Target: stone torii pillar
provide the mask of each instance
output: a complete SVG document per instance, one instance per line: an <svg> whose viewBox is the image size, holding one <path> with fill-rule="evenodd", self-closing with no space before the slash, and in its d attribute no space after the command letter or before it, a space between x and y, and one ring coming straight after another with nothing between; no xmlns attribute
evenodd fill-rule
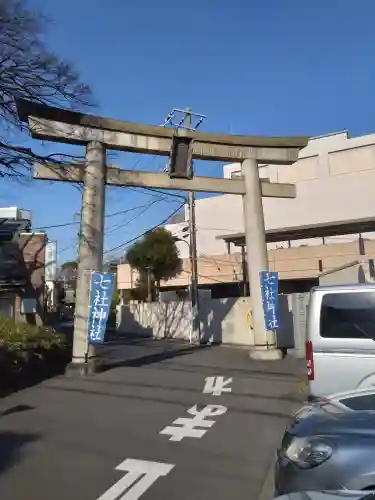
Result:
<svg viewBox="0 0 375 500"><path fill-rule="evenodd" d="M94 373L97 369L98 361L96 354L95 345L88 345L88 334L87 330L89 317L90 285L91 271L101 271L103 260L103 243L105 200L106 160L106 149L99 141L87 142L83 176L82 204L79 240L79 254L76 293L76 302L74 322L73 354L71 362L67 368L67 373L79 372L83 374Z"/></svg>
<svg viewBox="0 0 375 500"><path fill-rule="evenodd" d="M268 257L265 228L261 186L259 175L258 162L254 159L249 159L242 161L242 174L245 184L245 193L243 196L243 206L247 256L247 270L249 283L252 311L254 338L254 347L250 351L250 357L254 359L271 360L280 359L282 356L281 351L277 349L276 340L274 332L266 330L261 292L261 287L259 271L269 269Z"/></svg>

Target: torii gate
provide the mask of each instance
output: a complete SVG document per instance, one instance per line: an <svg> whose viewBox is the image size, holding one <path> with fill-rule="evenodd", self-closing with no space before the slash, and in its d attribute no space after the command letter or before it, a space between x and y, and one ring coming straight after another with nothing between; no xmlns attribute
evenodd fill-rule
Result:
<svg viewBox="0 0 375 500"><path fill-rule="evenodd" d="M288 165L297 161L299 150L307 145L308 137L276 138L243 136L197 132L183 129L177 131L178 135L192 138L192 158L225 162L242 162L242 177L235 179L223 179L204 177L194 177L190 179L170 178L167 173L135 172L106 167L106 149L169 156L175 130L159 127L120 121L46 106L20 99L16 102L20 120L28 123L31 136L38 139L82 145L86 148L85 162L81 165L35 165L34 179L83 183L83 192L81 222L81 233L86 237L80 238L73 353L71 366L85 372L96 369L94 348L89 353L89 358L85 357L89 307L89 285L88 270L101 270L103 258L103 244L105 185L149 187L177 190L237 194L243 197L248 273L251 297L255 345L249 353L253 359L279 359L281 354L277 349L274 332L266 330L262 301L259 271L268 269L268 261L262 201L262 197L296 198L295 186L290 184L271 183L259 179L258 163Z"/></svg>

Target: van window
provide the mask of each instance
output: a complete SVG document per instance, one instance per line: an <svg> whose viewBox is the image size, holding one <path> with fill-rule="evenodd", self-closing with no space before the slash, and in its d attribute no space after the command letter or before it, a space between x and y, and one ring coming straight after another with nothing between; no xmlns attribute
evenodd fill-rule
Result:
<svg viewBox="0 0 375 500"><path fill-rule="evenodd" d="M367 339L368 338L375 339L375 292L342 293L328 293L323 296L321 307L320 330L321 337L330 338Z"/></svg>
<svg viewBox="0 0 375 500"><path fill-rule="evenodd" d="M344 405L353 410L359 411L363 411L367 410L368 411L375 410L375 394L368 394L364 395L344 398L339 401Z"/></svg>

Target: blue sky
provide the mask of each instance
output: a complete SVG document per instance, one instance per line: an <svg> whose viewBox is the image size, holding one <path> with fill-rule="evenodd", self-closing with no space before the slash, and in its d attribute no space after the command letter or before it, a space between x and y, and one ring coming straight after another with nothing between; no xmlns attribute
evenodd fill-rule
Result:
<svg viewBox="0 0 375 500"><path fill-rule="evenodd" d="M373 28L375 5L373 0L240 0L191 0L183 3L170 0L63 0L29 0L30 6L43 11L51 21L45 38L50 48L75 65L85 83L90 84L99 104L96 113L129 121L159 125L173 107L189 107L208 116L201 130L254 135L319 135L347 128L352 136L375 132L375 32ZM74 221L74 215L80 208L80 193L74 186L38 181L20 185L6 183L0 191L0 205L16 205L33 211L33 227L42 227ZM179 203L175 201L156 203L142 214L143 209L107 219L105 248L109 250L163 220ZM106 214L144 205L154 198L126 189L109 189L107 199ZM75 257L77 225L48 230L49 237L58 241L60 263ZM166 159L144 156L136 167L153 171L164 167ZM220 164L198 162L197 168L200 175L221 175ZM121 153L116 160L123 168L132 168L137 158L129 154Z"/></svg>

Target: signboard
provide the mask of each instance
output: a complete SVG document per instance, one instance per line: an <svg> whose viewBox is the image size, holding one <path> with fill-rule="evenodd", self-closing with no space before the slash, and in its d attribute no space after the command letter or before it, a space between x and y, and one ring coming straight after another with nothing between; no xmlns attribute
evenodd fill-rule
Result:
<svg viewBox="0 0 375 500"><path fill-rule="evenodd" d="M278 299L278 273L269 271L260 271L260 279L262 299L264 313L265 325L267 330L275 330L279 328Z"/></svg>
<svg viewBox="0 0 375 500"><path fill-rule="evenodd" d="M106 327L110 311L111 302L114 289L115 275L101 272L91 272L90 294L88 332L88 344L102 344L104 341Z"/></svg>
<svg viewBox="0 0 375 500"><path fill-rule="evenodd" d="M50 241L46 244L45 253L45 281L55 281L57 272L57 245L56 241Z"/></svg>

